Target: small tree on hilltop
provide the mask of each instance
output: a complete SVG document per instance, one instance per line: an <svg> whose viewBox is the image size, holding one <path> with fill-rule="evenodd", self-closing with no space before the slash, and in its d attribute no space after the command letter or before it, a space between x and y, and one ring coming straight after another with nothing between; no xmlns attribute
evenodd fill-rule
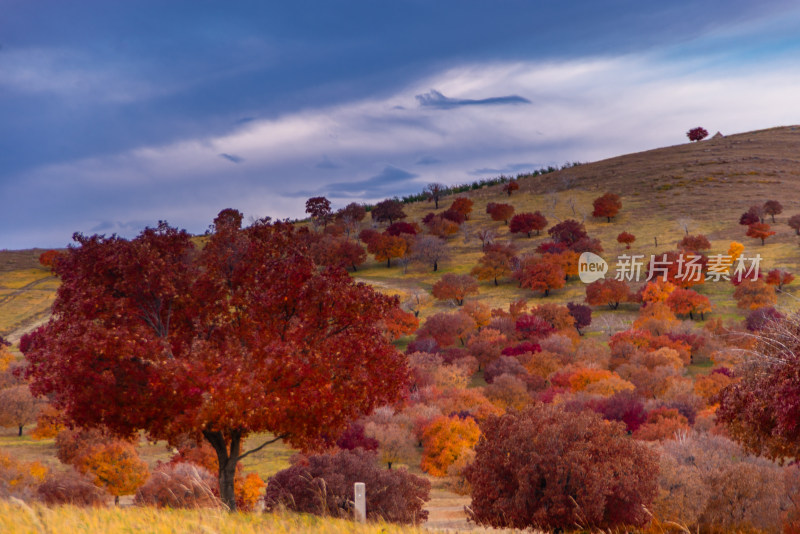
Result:
<svg viewBox="0 0 800 534"><path fill-rule="evenodd" d="M783 211L783 206L779 201L775 200L769 200L765 202L763 207L764 213L771 216L773 224L775 222L775 215L780 215Z"/></svg>
<svg viewBox="0 0 800 534"><path fill-rule="evenodd" d="M326 198L321 196L309 198L306 203L306 212L310 215L315 226L321 225L326 226L330 220L332 214L330 201Z"/></svg>
<svg viewBox="0 0 800 534"><path fill-rule="evenodd" d="M697 127L689 130L686 134L690 141L700 141L708 136L708 131L701 127Z"/></svg>
<svg viewBox="0 0 800 534"><path fill-rule="evenodd" d="M636 238L633 234L626 232L621 232L617 237L618 242L625 245L626 249L630 249L633 242L635 242Z"/></svg>
<svg viewBox="0 0 800 534"><path fill-rule="evenodd" d="M508 182L502 187L502 191L506 193L510 197L514 191L515 191L519 190L520 186L516 180L513 180Z"/></svg>
<svg viewBox="0 0 800 534"><path fill-rule="evenodd" d="M622 206L622 205L619 195L611 193L607 193L594 200L593 205L594 209L592 215L595 217L607 218L607 222L611 222L611 219L616 216Z"/></svg>
<svg viewBox="0 0 800 534"><path fill-rule="evenodd" d="M771 231L770 225L766 223L760 223L756 223L750 224L746 233L747 236L761 240L762 246L765 245L765 240L771 236L775 235L777 233L775 231Z"/></svg>
<svg viewBox="0 0 800 534"><path fill-rule="evenodd" d="M611 529L618 526L643 526L650 520L646 510L658 493L658 456L656 452L625 435L623 424L605 422L596 414L589 412L567 412L563 407L539 404L531 407L522 412L512 412L498 417L490 416L481 426L482 434L475 448L475 460L464 473L472 489L471 519L481 525L504 528L572 529L577 524L586 529Z"/></svg>
<svg viewBox="0 0 800 534"><path fill-rule="evenodd" d="M432 292L435 298L442 300L455 300L458 306L462 306L466 296L478 294L478 283L471 275L459 275L451 273L447 273L438 281L433 285Z"/></svg>
<svg viewBox="0 0 800 534"><path fill-rule="evenodd" d="M424 193L427 195L428 199L434 201L435 205L435 209L439 209L439 201L444 192L446 188L443 184L439 183L430 183L424 188Z"/></svg>

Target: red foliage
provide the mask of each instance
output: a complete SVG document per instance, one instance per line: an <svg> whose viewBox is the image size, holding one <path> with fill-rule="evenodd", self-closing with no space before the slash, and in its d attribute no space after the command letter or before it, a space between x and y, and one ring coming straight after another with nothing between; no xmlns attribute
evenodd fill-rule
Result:
<svg viewBox="0 0 800 534"><path fill-rule="evenodd" d="M202 251L195 251L188 234L162 224L129 241L116 237L76 236L77 244L57 263L56 270L62 281L49 323L37 331L26 353L32 392L47 396L76 424L91 427L105 426L118 436L130 436L143 429L152 438L174 443L187 434L210 441L220 457L221 496L227 505L235 509L233 479L244 439L253 432L270 432L301 448L326 443L353 419L401 396L408 375L405 359L381 333L381 322L398 302L352 280L342 269L318 270L288 224L258 221L246 229L239 228L240 217L224 215L215 220L215 229Z"/></svg>
<svg viewBox="0 0 800 534"><path fill-rule="evenodd" d="M444 300L455 300L459 306L463 305L465 297L470 295L474 295L478 293L478 284L474 277L467 275L460 275L451 273L447 273L438 281L433 285L432 292L437 299Z"/></svg>
<svg viewBox="0 0 800 534"><path fill-rule="evenodd" d="M516 248L511 244L493 244L485 247L484 255L480 258L478 264L472 269L471 274L480 280L493 280L495 286L499 285L498 278L507 276L511 273L516 257Z"/></svg>
<svg viewBox="0 0 800 534"><path fill-rule="evenodd" d="M593 306L607 305L611 309L617 309L620 303L630 301L631 297L630 289L624 281L613 279L602 279L591 283L586 286L586 302Z"/></svg>
<svg viewBox="0 0 800 534"><path fill-rule="evenodd" d="M409 524L418 524L427 520L428 512L422 508L429 499L430 483L427 479L409 473L404 469L389 470L378 467L376 454L359 450L351 451L341 451L335 454L321 454L301 458L291 467L281 471L270 478L265 495L266 510L273 511L284 507L292 511L352 519L352 502L353 486L355 482L363 482L366 486L366 501L367 519Z"/></svg>
<svg viewBox="0 0 800 534"><path fill-rule="evenodd" d="M41 265L52 269L59 255L59 252L51 249L43 253L39 257L39 262Z"/></svg>
<svg viewBox="0 0 800 534"><path fill-rule="evenodd" d="M705 313L711 310L711 304L709 298L699 294L693 290L678 288L671 292L667 298L666 303L673 312L678 315L689 315L690 319L694 319L694 314L698 313L702 319Z"/></svg>
<svg viewBox="0 0 800 534"><path fill-rule="evenodd" d="M472 200L466 197L457 197L453 202L448 210L448 211L457 212L464 216L464 220L468 220L474 204Z"/></svg>
<svg viewBox="0 0 800 534"><path fill-rule="evenodd" d="M450 209L448 209L440 214L439 217L460 226L462 224L468 219L462 212Z"/></svg>
<svg viewBox="0 0 800 534"><path fill-rule="evenodd" d="M403 221L399 221L390 225L385 231L386 234L393 236L399 236L402 234L415 235L418 233L418 229L415 224L408 223Z"/></svg>
<svg viewBox="0 0 800 534"><path fill-rule="evenodd" d="M626 249L630 249L632 244L636 239L634 235L630 233L622 231L617 237L617 241L622 244L626 244Z"/></svg>
<svg viewBox="0 0 800 534"><path fill-rule="evenodd" d="M565 273L561 265L553 261L546 258L536 258L532 257L526 259L521 263L520 268L516 275L520 282L520 286L535 291L542 291L546 297L552 289L559 289L565 286Z"/></svg>
<svg viewBox="0 0 800 534"><path fill-rule="evenodd" d="M686 134L690 141L699 141L703 139L708 136L708 131L701 127L697 127L689 130Z"/></svg>
<svg viewBox="0 0 800 534"><path fill-rule="evenodd" d="M508 196L511 196L512 192L518 190L520 186L516 180L512 180L503 185L502 190L503 192L507 193Z"/></svg>
<svg viewBox="0 0 800 534"><path fill-rule="evenodd" d="M441 347L447 347L452 345L459 341L463 346L466 342L467 336L477 328L475 321L465 313L438 313L428 317L423 325L417 333L417 338L432 338Z"/></svg>
<svg viewBox="0 0 800 534"><path fill-rule="evenodd" d="M491 202L487 204L486 211L494 221L504 221L506 225L509 223L509 219L514 215L515 209L513 205L507 204Z"/></svg>
<svg viewBox="0 0 800 534"><path fill-rule="evenodd" d="M584 238L588 237L588 235L583 224L577 221L571 219L567 219L551 227L547 232L556 243L562 243L569 247L576 242Z"/></svg>
<svg viewBox="0 0 800 534"><path fill-rule="evenodd" d="M710 249L711 245L706 236L701 234L694 236L688 235L684 236L680 242L676 245L679 249L694 252L701 252Z"/></svg>
<svg viewBox="0 0 800 534"><path fill-rule="evenodd" d="M531 233L535 230L537 235L547 226L547 219L538 211L534 213L527 212L514 215L509 224L509 231L512 233L523 233L527 235L527 237L531 237Z"/></svg>
<svg viewBox="0 0 800 534"><path fill-rule="evenodd" d="M332 215L331 206L330 201L326 198L321 196L319 197L313 197L308 199L306 203L306 211L312 218L315 224L322 224L327 225Z"/></svg>
<svg viewBox="0 0 800 534"><path fill-rule="evenodd" d="M768 272L767 277L765 281L768 285L775 285L779 290L783 288L784 285L791 283L794 279L794 275L787 271L779 269L773 269Z"/></svg>
<svg viewBox="0 0 800 534"><path fill-rule="evenodd" d="M407 241L401 237L384 234L378 234L377 236L371 237L367 247L368 252L374 255L377 261L386 261L388 269L391 267L391 259L403 257L406 254L408 247Z"/></svg>
<svg viewBox="0 0 800 534"><path fill-rule="evenodd" d="M646 524L649 519L646 511L657 494L658 457L656 452L628 438L620 425L607 423L591 412L569 413L556 406L538 405L519 413L508 413L499 417L490 417L481 425L482 435L476 447L475 461L466 470L465 475L472 488L471 519L482 525L506 528L572 529L576 525L592 530Z"/></svg>
<svg viewBox="0 0 800 534"><path fill-rule="evenodd" d="M770 224L757 222L749 225L746 234L749 238L750 237L761 240L762 245L764 245L767 238L771 236L776 234L776 232L771 230Z"/></svg>
<svg viewBox="0 0 800 534"><path fill-rule="evenodd" d="M399 200L391 199L386 199L376 204L372 209L370 213L373 220L377 222L387 222L391 225L394 221L406 218L407 216L402 208L402 204Z"/></svg>
<svg viewBox="0 0 800 534"><path fill-rule="evenodd" d="M526 339L537 340L543 339L555 331L552 325L543 318L530 314L523 314L516 319L515 327L517 332Z"/></svg>
<svg viewBox="0 0 800 534"><path fill-rule="evenodd" d="M607 218L610 223L612 218L616 216L622 206L622 205L619 195L612 193L606 193L594 200L593 205L594 209L592 215L595 217Z"/></svg>
<svg viewBox="0 0 800 534"><path fill-rule="evenodd" d="M365 435L364 426L359 423L351 423L345 431L337 439L336 444L339 448L347 450L352 450L357 448L361 448L368 451L372 451L377 450L379 444L377 440Z"/></svg>
<svg viewBox="0 0 800 534"><path fill-rule="evenodd" d="M517 345L504 348L501 352L502 355L512 356L516 356L521 355L527 353L534 353L541 352L541 347L539 344L527 341L525 341Z"/></svg>
<svg viewBox="0 0 800 534"><path fill-rule="evenodd" d="M592 311L590 307L580 304L570 302L567 305L569 312L574 319L574 325L578 333L582 335L581 329L590 326L592 321Z"/></svg>

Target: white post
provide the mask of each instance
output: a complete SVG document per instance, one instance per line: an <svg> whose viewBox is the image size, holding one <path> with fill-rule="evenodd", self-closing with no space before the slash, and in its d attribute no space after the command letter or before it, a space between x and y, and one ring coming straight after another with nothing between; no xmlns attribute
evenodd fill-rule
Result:
<svg viewBox="0 0 800 534"><path fill-rule="evenodd" d="M354 512L355 520L362 523L366 522L366 513L365 484L361 482L354 483L355 501L354 499L355 508Z"/></svg>

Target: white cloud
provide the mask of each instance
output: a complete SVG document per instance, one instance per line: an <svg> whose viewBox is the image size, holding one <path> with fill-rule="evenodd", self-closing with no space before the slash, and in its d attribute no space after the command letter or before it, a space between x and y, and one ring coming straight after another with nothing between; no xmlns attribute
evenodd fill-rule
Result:
<svg viewBox="0 0 800 534"><path fill-rule="evenodd" d="M518 62L503 64L477 64L460 66L406 86L390 97L302 111L269 120L250 121L231 134L203 136L163 146L154 146L107 157L93 158L40 168L16 178L41 191L28 194L55 195L69 187L87 191L94 200L66 222L69 236L76 225L85 230L101 222L164 218L198 232L205 228L218 208L238 207L251 216L302 217L303 201L296 192L326 193L341 204L353 199L325 188L331 183L368 180L390 166L416 175L409 192L420 190L427 181L463 182L475 179L469 172L482 168L506 168L510 164L529 161L545 165L594 160L686 141L685 130L698 125L728 133L799 122L800 106L795 98L800 74L780 64L749 65L747 69L709 72L694 70L698 63L668 62L653 56L630 56L555 63ZM513 94L529 99L532 104L459 107L445 110L420 107L414 97L433 88L450 98L483 99ZM235 166L219 154L234 154L242 160ZM337 163L322 169L317 164L327 158ZM436 163L417 165L423 157Z"/></svg>

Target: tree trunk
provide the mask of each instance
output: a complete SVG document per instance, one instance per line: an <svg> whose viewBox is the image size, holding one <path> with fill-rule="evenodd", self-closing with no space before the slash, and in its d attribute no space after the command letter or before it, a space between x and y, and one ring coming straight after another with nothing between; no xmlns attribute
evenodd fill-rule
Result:
<svg viewBox="0 0 800 534"><path fill-rule="evenodd" d="M357 272L357 266L354 264L352 264L353 272Z"/></svg>
<svg viewBox="0 0 800 534"><path fill-rule="evenodd" d="M435 273L438 269L438 261L435 260L433 266L433 270Z"/></svg>
<svg viewBox="0 0 800 534"><path fill-rule="evenodd" d="M388 468L388 470L391 470L392 466L392 462L387 462Z"/></svg>
<svg viewBox="0 0 800 534"><path fill-rule="evenodd" d="M611 217L607 217L607 222L610 223L611 221Z"/></svg>
<svg viewBox="0 0 800 534"><path fill-rule="evenodd" d="M115 507L118 507L119 505L119 496L115 496L114 499L114 503Z"/></svg>
<svg viewBox="0 0 800 534"><path fill-rule="evenodd" d="M20 438L23 434L23 425L19 425L18 430L18 435Z"/></svg>
<svg viewBox="0 0 800 534"><path fill-rule="evenodd" d="M391 262L391 258L387 258L387 268L390 268L391 267L390 260Z"/></svg>
<svg viewBox="0 0 800 534"><path fill-rule="evenodd" d="M500 285L498 283L497 276L496 278L495 276L494 281L495 286L496 286Z"/></svg>
<svg viewBox="0 0 800 534"><path fill-rule="evenodd" d="M234 481L237 463L240 452L241 438L240 432L234 431L231 436L230 451L221 431L210 431L204 430L203 435L216 451L219 465L219 472L218 474L220 497L223 502L231 512L236 511L236 502L234 490Z"/></svg>

